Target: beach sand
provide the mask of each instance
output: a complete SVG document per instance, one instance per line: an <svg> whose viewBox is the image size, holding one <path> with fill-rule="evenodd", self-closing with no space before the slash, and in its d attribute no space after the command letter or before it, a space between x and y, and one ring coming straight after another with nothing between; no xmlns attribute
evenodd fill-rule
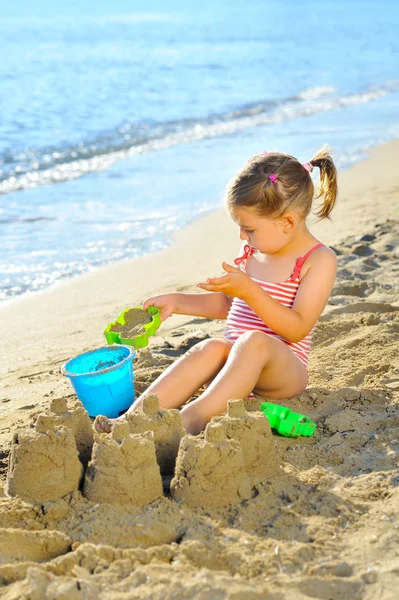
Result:
<svg viewBox="0 0 399 600"><path fill-rule="evenodd" d="M169 249L146 257L125 261L0 306L2 329L0 406L2 422L0 437L0 474L4 492L0 499L0 597L8 599L207 599L212 598L294 600L397 599L399 582L399 292L399 140L372 149L370 157L339 175L340 198L332 220L315 224L311 229L322 241L334 247L338 255L337 283L316 330L311 355L309 388L299 397L281 402L318 422L314 437L293 439L267 434L263 442L271 448L261 479L253 479L238 441L225 440L218 425L205 437L183 438L174 481L163 472L164 494L160 487L159 457L164 431L157 409L149 402L145 418L154 434L141 435L142 423L133 422L108 437L94 435L93 460L79 489L80 461L86 468L93 439L88 419L59 370L63 362L80 353L104 344L103 329L126 307L139 305L147 297L165 291L197 291L196 283L221 272L221 260L231 261L240 248L237 230L223 210L213 212L178 233ZM146 350L140 350L135 364L136 392L141 393L169 363L198 341L223 332L223 322L174 315L164 323ZM135 491L123 485L132 473L119 462L138 450L144 454L136 472L149 469L153 483L137 478ZM206 502L218 480L202 473L195 475L205 452L214 471L230 486L226 497L215 488L214 502ZM203 493L197 495L186 476L191 468ZM178 441L181 435L175 414L167 417ZM246 408L255 418L256 402L246 402ZM235 431L232 410L228 427ZM49 478L56 483L49 492ZM6 483L11 446L9 479ZM75 450L71 430L78 444Z"/></svg>

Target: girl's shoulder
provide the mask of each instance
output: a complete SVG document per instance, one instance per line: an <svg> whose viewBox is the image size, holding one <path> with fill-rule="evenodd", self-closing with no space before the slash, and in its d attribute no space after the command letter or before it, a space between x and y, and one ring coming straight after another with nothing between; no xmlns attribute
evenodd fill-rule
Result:
<svg viewBox="0 0 399 600"><path fill-rule="evenodd" d="M299 278L300 282L311 270L336 272L337 262L337 256L333 249L324 244L322 244L308 255L302 266Z"/></svg>
<svg viewBox="0 0 399 600"><path fill-rule="evenodd" d="M330 260L337 260L337 256L333 249L326 245L326 244L320 242L314 246L318 246L319 247L314 247L314 251L310 253L309 258L309 259L313 256L318 258L319 260L322 256L324 261L324 257L330 257Z"/></svg>
<svg viewBox="0 0 399 600"><path fill-rule="evenodd" d="M331 248L327 245L321 242L318 242L314 244L314 245L311 249L307 254L309 255L309 260L312 256L315 257L319 257L317 258L329 256L334 259L336 260L337 256L333 249Z"/></svg>

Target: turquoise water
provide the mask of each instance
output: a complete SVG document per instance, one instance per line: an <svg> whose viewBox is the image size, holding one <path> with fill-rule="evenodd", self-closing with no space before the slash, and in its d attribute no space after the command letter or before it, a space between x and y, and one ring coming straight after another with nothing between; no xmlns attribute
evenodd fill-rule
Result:
<svg viewBox="0 0 399 600"><path fill-rule="evenodd" d="M363 157L370 147L399 135L399 37L397 33L399 6L395 1L335 1L276 2L234 0L216 3L206 0L195 6L181 2L127 2L69 1L58 7L48 0L23 1L2 8L0 28L0 81L0 231L2 246L0 257L0 300L45 287L109 262L154 251L167 245L171 232L220 204L225 184L250 155L271 148L292 153L305 161L326 142L332 147L338 165L343 169Z"/></svg>

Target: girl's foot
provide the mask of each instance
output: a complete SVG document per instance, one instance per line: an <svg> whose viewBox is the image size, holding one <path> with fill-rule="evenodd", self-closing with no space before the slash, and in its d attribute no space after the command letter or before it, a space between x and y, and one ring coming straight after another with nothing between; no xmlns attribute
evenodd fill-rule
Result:
<svg viewBox="0 0 399 600"><path fill-rule="evenodd" d="M118 419L111 419L107 417L102 415L98 415L95 419L93 424L94 428L97 433L110 433L112 429L112 427L114 423Z"/></svg>

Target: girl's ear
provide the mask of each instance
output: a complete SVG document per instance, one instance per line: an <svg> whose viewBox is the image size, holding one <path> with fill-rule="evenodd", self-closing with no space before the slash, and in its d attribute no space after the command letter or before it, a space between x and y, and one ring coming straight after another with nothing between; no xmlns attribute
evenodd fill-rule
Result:
<svg viewBox="0 0 399 600"><path fill-rule="evenodd" d="M281 217L282 223L282 228L284 233L291 233L292 230L295 225L295 218L292 214L288 213L286 213Z"/></svg>

